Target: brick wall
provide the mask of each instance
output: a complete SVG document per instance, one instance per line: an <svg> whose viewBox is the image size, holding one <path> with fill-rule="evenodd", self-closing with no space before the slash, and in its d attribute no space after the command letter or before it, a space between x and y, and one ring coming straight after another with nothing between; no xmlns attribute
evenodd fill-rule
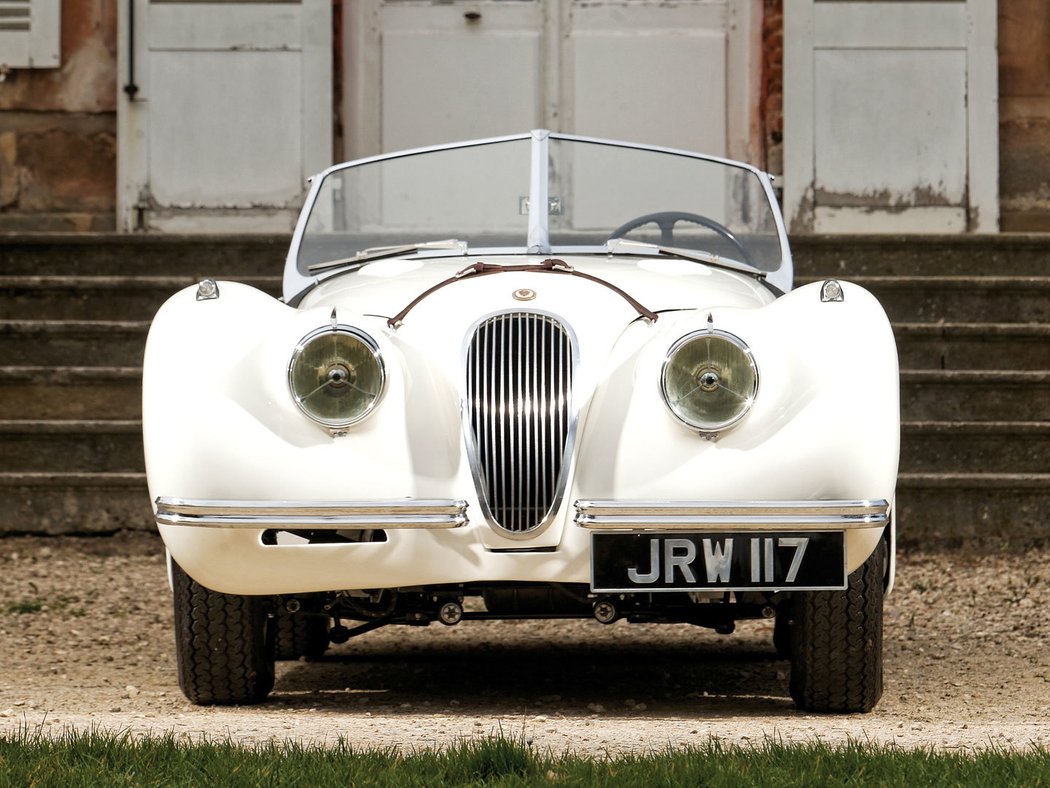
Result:
<svg viewBox="0 0 1050 788"><path fill-rule="evenodd" d="M764 162L762 166L770 173L783 174L783 0L763 0L762 43L762 74L760 104L760 117L763 133Z"/></svg>
<svg viewBox="0 0 1050 788"><path fill-rule="evenodd" d="M62 0L61 65L55 69L14 69L0 83L0 231L96 231L115 229L116 169L116 74L117 0Z"/></svg>
<svg viewBox="0 0 1050 788"><path fill-rule="evenodd" d="M1001 226L1004 231L1050 231L1050 4L1043 0L999 0L999 56L1000 190Z"/></svg>

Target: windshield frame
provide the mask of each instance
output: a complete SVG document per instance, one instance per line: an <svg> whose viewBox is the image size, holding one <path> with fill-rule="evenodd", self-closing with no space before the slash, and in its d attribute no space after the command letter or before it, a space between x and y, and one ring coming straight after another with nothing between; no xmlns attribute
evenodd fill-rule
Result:
<svg viewBox="0 0 1050 788"><path fill-rule="evenodd" d="M745 170L758 177L774 220L781 253L780 265L772 270L753 268L754 272L785 293L792 288L793 263L782 213L773 189L772 176L753 166L740 161L673 148L554 132L538 128L528 133L510 135L429 146L376 155L334 165L308 179L309 189L295 227L285 264L283 287L285 301L291 303L304 292L325 279L345 273L347 269L338 268L313 275L302 274L298 269L299 252L308 222L324 181L331 174L373 163L437 152L490 145L531 139L528 219L526 245L521 247L475 248L406 252L405 257L434 258L481 254L492 255L523 254L610 254L610 249L600 246L551 246L547 209L549 197L549 143L551 139L674 155ZM405 239L405 246L411 246L411 239ZM351 265L351 270L361 267Z"/></svg>

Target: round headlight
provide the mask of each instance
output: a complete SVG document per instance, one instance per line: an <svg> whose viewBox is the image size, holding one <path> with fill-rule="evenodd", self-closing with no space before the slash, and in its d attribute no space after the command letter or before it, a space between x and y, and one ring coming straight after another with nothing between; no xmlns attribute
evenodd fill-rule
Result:
<svg viewBox="0 0 1050 788"><path fill-rule="evenodd" d="M719 432L739 421L750 408L758 389L758 373L752 354L742 340L726 332L710 329L685 335L672 346L664 363L661 379L663 397L672 413L687 426L705 433Z"/></svg>
<svg viewBox="0 0 1050 788"><path fill-rule="evenodd" d="M372 338L352 327L340 325L316 330L302 339L293 353L288 372L289 386L295 403L308 417L327 427L342 428L354 424L364 418L373 410L383 391L385 374L378 347Z"/></svg>

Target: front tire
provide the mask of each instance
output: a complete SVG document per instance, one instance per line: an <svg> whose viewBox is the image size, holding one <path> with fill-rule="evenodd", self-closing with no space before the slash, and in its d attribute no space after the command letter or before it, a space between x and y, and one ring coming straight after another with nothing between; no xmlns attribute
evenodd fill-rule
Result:
<svg viewBox="0 0 1050 788"><path fill-rule="evenodd" d="M215 592L194 581L173 561L172 572L177 670L180 688L191 702L201 705L243 705L259 703L265 699L274 686L274 654L264 597L241 596Z"/></svg>
<svg viewBox="0 0 1050 788"><path fill-rule="evenodd" d="M849 576L847 590L805 592L796 595L792 600L790 693L799 709L818 712L870 712L881 697L883 686L883 596L886 555L886 543L881 543L862 566Z"/></svg>

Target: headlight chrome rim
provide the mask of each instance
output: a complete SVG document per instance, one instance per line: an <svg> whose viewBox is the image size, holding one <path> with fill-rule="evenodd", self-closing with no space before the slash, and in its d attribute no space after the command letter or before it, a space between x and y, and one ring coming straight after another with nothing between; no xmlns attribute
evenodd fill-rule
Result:
<svg viewBox="0 0 1050 788"><path fill-rule="evenodd" d="M662 364L660 378L660 389L663 401L674 418L688 428L706 436L719 434L735 426L749 413L758 394L760 377L758 367L753 354L749 347L740 337L721 329L708 328L691 332L679 338L668 351ZM668 390L668 376L678 352L695 340L717 338L728 342L737 349L750 368L753 380L750 390L746 395L741 395L741 406L731 417L720 420L703 421L690 418L672 402L672 397ZM714 390L721 383L717 373L712 375L705 372L698 381L698 387L707 390Z"/></svg>
<svg viewBox="0 0 1050 788"><path fill-rule="evenodd" d="M374 413L386 390L386 373L384 360L377 342L368 334L362 330L346 324L337 324L318 328L305 335L297 344L293 352L287 368L287 379L289 392L293 401L300 412L312 421L334 432L340 432L360 423ZM303 395L296 391L295 380L296 365L312 342L320 338L334 335L348 336L361 343L370 354L375 363L378 380L377 390L372 396L367 406L350 418L327 418L309 408L303 401L314 392ZM333 385L347 385L353 374L347 363L334 363L330 365L328 378Z"/></svg>

